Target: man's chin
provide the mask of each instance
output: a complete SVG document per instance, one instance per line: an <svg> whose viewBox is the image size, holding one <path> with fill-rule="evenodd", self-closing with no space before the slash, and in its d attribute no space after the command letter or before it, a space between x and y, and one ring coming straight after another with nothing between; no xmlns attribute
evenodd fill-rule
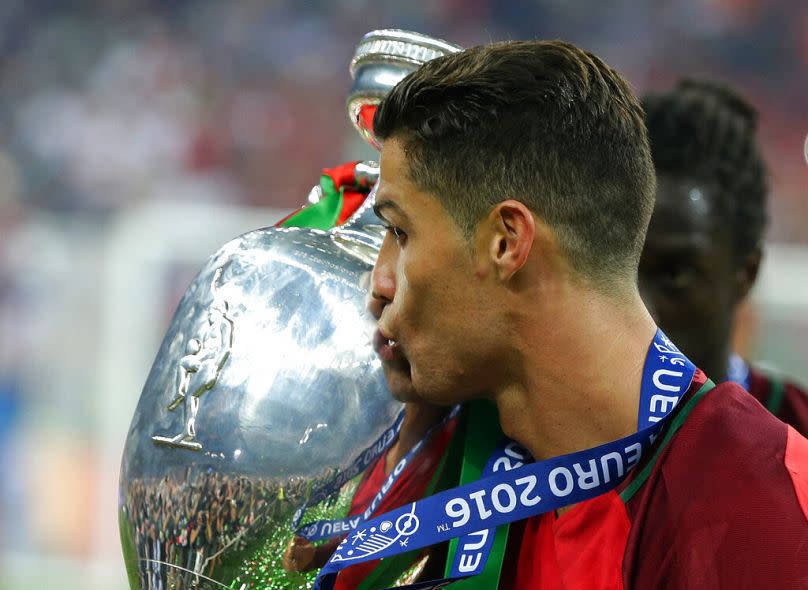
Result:
<svg viewBox="0 0 808 590"><path fill-rule="evenodd" d="M383 367L388 387L393 398L404 403L415 401L420 401L416 394L408 367L396 367L383 362Z"/></svg>

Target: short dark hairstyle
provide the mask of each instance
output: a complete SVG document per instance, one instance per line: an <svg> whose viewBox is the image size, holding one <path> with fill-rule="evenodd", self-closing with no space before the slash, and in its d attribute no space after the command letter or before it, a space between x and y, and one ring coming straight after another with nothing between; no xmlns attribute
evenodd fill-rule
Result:
<svg viewBox="0 0 808 590"><path fill-rule="evenodd" d="M654 201L655 180L642 109L624 79L595 55L562 41L518 41L477 47L430 61L401 81L380 104L374 118L374 131L381 141L392 137L401 140L408 161L410 178L419 188L437 197L465 234L470 237L479 220L502 200L515 199L525 204L552 227L574 270L596 283L611 285L618 279L634 279Z"/></svg>
<svg viewBox="0 0 808 590"><path fill-rule="evenodd" d="M658 174L666 174L676 177L689 177L704 183L714 199L717 215L730 233L737 263L760 246L767 219L766 210L767 181L766 168L756 141L757 114L755 109L727 84L715 81L684 79L674 89L667 92L648 93L642 100L646 115L653 160Z"/></svg>

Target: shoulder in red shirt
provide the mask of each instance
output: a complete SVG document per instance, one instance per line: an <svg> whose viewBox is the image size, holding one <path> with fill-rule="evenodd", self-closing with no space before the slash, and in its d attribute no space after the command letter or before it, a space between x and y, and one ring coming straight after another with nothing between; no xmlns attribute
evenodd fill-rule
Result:
<svg viewBox="0 0 808 590"><path fill-rule="evenodd" d="M617 490L575 506L558 517L550 513L514 525L500 588L511 590L634 589L703 590L747 588L808 589L808 441L767 412L738 385L724 382L697 400L694 393L706 379L699 370L696 381L671 418L668 431L678 419L682 425L668 440L664 431L658 443Z"/></svg>
<svg viewBox="0 0 808 590"><path fill-rule="evenodd" d="M750 367L749 376L749 392L765 407L776 416L786 423L792 426L803 436L808 436L808 391L789 381L779 376L765 372L755 367Z"/></svg>

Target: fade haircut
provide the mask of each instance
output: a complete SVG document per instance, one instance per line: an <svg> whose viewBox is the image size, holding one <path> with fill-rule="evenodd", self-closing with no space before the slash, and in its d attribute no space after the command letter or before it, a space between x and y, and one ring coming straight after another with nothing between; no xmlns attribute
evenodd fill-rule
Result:
<svg viewBox="0 0 808 590"><path fill-rule="evenodd" d="M736 264L740 264L746 256L760 248L767 219L766 209L767 181L766 167L756 140L757 111L726 83L695 79L683 79L672 91L647 94L642 98L656 173L683 178L692 178L706 184L714 201L716 216L730 232Z"/></svg>
<svg viewBox="0 0 808 590"><path fill-rule="evenodd" d="M641 106L622 77L596 56L562 41L519 41L480 46L432 60L402 80L380 104L374 118L374 132L382 141L394 137L400 141L407 159L409 178L419 189L436 196L467 238L472 236L479 221L498 203L512 198L523 203L552 228L573 269L595 284L612 286L626 279L636 280L637 267L654 202L655 178Z"/></svg>

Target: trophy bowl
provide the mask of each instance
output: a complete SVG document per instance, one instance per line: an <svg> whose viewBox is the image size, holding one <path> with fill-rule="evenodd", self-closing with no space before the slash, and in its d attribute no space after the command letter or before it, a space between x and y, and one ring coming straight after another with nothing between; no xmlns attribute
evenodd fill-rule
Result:
<svg viewBox="0 0 808 590"><path fill-rule="evenodd" d="M305 520L344 517L350 501L356 461L385 435L403 407L391 398L371 342L374 326L365 309L367 283L379 239L354 227L324 232L305 228L272 228L256 230L231 241L212 256L182 298L147 379L127 437L121 471L119 522L131 588L307 588L314 575L283 572L280 557L292 536L295 511L339 477L337 491L306 511ZM369 206L358 214L367 217Z"/></svg>

